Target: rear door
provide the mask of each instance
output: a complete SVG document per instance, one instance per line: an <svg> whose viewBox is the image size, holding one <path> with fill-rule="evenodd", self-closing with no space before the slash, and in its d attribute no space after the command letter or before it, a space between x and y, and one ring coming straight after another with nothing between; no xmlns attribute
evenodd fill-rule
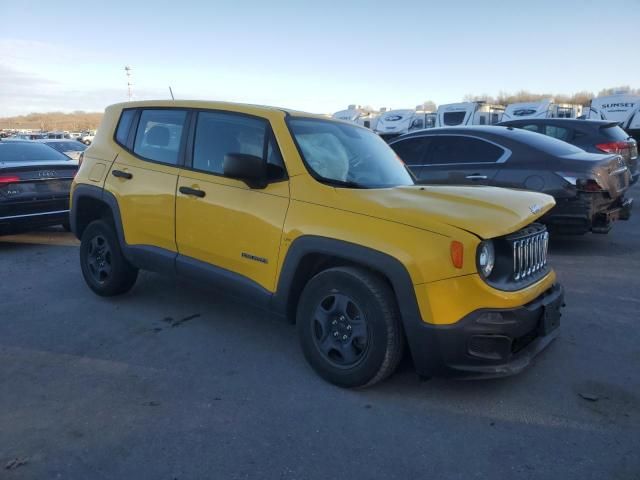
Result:
<svg viewBox="0 0 640 480"><path fill-rule="evenodd" d="M419 177L421 182L436 184L478 185L490 185L501 165L510 155L510 151L492 142L479 138L466 135L444 135L432 136Z"/></svg>
<svg viewBox="0 0 640 480"><path fill-rule="evenodd" d="M116 196L120 210L126 243L130 245L149 245L173 252L177 252L175 237L175 195L178 175L183 154L185 137L184 133L188 112L183 109L152 108L136 110L133 120L133 128L117 142L124 142L123 147L112 166L105 183L105 188ZM125 120L124 113L120 123Z"/></svg>

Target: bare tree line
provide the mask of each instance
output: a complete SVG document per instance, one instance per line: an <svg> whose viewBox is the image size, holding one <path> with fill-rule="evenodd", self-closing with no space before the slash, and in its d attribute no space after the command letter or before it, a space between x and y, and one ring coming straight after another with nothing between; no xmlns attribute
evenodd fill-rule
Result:
<svg viewBox="0 0 640 480"><path fill-rule="evenodd" d="M99 124L103 114L98 112L75 111L71 113L56 112L40 113L32 113L25 115L12 117L0 118L0 128L5 129L38 129L46 131L79 131L96 129Z"/></svg>
<svg viewBox="0 0 640 480"><path fill-rule="evenodd" d="M474 94L466 94L463 101L484 101L497 104L506 105L513 103L524 102L534 102L546 99L552 99L558 103L567 103L588 106L591 100L597 96L604 96L611 95L619 91L624 91L636 95L640 95L640 89L634 89L627 86L606 88L599 91L595 96L593 92L585 91L581 91L571 94L535 93L524 90L521 90L515 93L511 93L502 91L496 96L485 94L478 95Z"/></svg>

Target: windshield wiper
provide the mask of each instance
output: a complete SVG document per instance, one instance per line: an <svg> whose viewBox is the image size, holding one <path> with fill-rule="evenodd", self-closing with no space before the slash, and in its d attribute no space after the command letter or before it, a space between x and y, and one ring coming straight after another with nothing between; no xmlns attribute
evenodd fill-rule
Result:
<svg viewBox="0 0 640 480"><path fill-rule="evenodd" d="M348 188L352 188L365 189L370 187L360 184L356 182L352 181L346 181L335 179L328 178L324 177L320 177L321 181L329 185L339 186Z"/></svg>

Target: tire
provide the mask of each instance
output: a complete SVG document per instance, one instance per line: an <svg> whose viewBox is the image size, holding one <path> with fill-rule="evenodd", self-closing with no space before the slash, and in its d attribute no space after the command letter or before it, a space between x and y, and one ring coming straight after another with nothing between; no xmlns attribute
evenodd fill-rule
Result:
<svg viewBox="0 0 640 480"><path fill-rule="evenodd" d="M92 222L87 226L82 235L80 249L80 260L82 272L87 285L97 294L101 296L113 296L125 293L131 289L136 282L138 270L128 262L122 253L113 224L104 220L97 220Z"/></svg>
<svg viewBox="0 0 640 480"><path fill-rule="evenodd" d="M395 296L389 285L380 277L364 269L353 267L335 267L317 274L306 285L299 300L296 318L300 342L306 359L317 373L326 380L336 385L349 388L370 386L390 376L395 370L402 357L404 348L404 336Z"/></svg>

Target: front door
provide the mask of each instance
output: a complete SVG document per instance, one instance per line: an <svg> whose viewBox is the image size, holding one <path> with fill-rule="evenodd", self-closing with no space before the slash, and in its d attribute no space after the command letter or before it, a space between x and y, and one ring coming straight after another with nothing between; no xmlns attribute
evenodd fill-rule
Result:
<svg viewBox="0 0 640 480"><path fill-rule="evenodd" d="M180 172L176 202L176 237L179 254L242 276L270 291L275 291L275 277L283 226L289 203L289 185L279 149L267 120L247 115L224 112L200 111L197 116L193 145L187 167ZM271 182L263 189L252 189L242 181L223 176L223 165L225 154L243 153L262 157L267 164Z"/></svg>
<svg viewBox="0 0 640 480"><path fill-rule="evenodd" d="M419 173L419 178L422 183L437 184L472 185L490 185L501 165L508 156L508 151L497 145L479 138L462 135L434 135L431 139L424 164Z"/></svg>

